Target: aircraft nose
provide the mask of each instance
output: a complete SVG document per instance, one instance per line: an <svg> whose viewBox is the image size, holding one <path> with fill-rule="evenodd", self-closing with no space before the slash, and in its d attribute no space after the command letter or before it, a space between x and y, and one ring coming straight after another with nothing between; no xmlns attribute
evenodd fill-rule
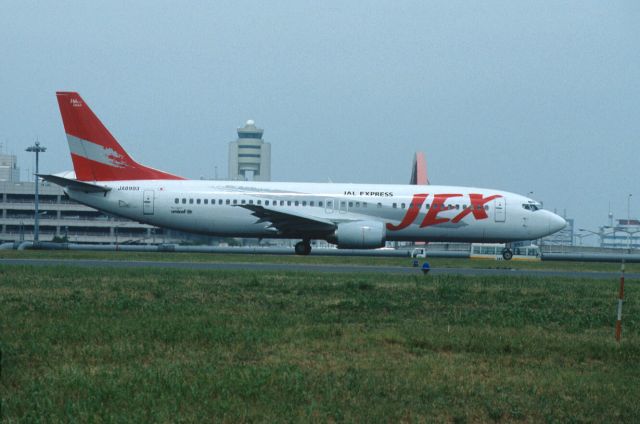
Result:
<svg viewBox="0 0 640 424"><path fill-rule="evenodd" d="M563 229L566 227L567 223L565 219L556 214L551 213L551 215L549 221L549 228L550 234L554 233Z"/></svg>

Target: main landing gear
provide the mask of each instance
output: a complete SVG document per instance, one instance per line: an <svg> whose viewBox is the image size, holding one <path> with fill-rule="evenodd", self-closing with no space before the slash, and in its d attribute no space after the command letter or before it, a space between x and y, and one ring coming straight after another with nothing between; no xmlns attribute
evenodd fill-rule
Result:
<svg viewBox="0 0 640 424"><path fill-rule="evenodd" d="M295 254L298 255L309 255L311 252L311 247L310 240L303 240L295 244Z"/></svg>
<svg viewBox="0 0 640 424"><path fill-rule="evenodd" d="M509 261L507 260L511 260L513 256L513 252L510 248L506 247L508 248L503 249L502 254L503 259Z"/></svg>

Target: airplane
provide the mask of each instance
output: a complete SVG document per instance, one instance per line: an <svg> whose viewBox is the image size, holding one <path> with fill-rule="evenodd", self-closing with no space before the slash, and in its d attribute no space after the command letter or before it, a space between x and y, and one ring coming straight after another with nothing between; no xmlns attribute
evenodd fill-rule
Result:
<svg viewBox="0 0 640 424"><path fill-rule="evenodd" d="M57 98L72 159L74 171L38 176L43 179L61 186L70 199L110 214L160 227L214 236L235 237L301 239L293 249L297 255L308 255L311 251L311 240L324 240L344 249L374 249L384 247L387 241L421 241L507 243L503 253L504 259L511 259L513 253L509 247L511 242L537 239L561 230L567 224L563 218L542 208L540 203L524 196L500 190L469 187L425 185L267 182L245 181L191 180L143 165L135 161L116 140L79 95L74 92L57 92Z"/></svg>
<svg viewBox="0 0 640 424"><path fill-rule="evenodd" d="M415 185L429 185L430 183L427 172L427 166L425 156L423 152L419 151L415 153L413 162L412 171L410 179L410 184Z"/></svg>

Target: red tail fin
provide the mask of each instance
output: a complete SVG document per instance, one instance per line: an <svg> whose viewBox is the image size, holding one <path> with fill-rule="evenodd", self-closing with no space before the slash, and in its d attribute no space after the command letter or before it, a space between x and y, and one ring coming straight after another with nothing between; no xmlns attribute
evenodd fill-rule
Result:
<svg viewBox="0 0 640 424"><path fill-rule="evenodd" d="M57 92L57 97L77 179L83 181L147 180L156 179L183 179L183 178L144 166L133 160L100 121L83 100L77 92Z"/></svg>
<svg viewBox="0 0 640 424"><path fill-rule="evenodd" d="M427 173L427 169L426 160L423 152L420 151L415 153L413 164L411 177L410 184L415 185L428 185L430 184Z"/></svg>

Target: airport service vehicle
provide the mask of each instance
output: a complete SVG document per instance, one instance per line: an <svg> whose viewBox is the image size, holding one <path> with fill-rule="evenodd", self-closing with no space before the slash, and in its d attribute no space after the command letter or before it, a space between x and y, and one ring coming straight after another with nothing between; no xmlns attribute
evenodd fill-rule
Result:
<svg viewBox="0 0 640 424"><path fill-rule="evenodd" d="M424 248L414 248L411 253L411 257L414 258L426 258L427 256L427 249L423 247Z"/></svg>
<svg viewBox="0 0 640 424"><path fill-rule="evenodd" d="M566 225L563 218L541 208L540 203L520 195L499 190L467 187L399 185L190 180L139 164L123 148L94 114L77 92L58 92L57 97L75 172L39 176L62 187L71 199L110 214L161 227L216 236L235 237L300 239L294 252L305 256L311 252L311 240L321 239L336 244L338 248L371 249L383 247L387 241L417 241L508 242L536 239L556 232ZM507 246L505 255L511 254Z"/></svg>
<svg viewBox="0 0 640 424"><path fill-rule="evenodd" d="M520 246L514 247L505 255L506 244L502 243L474 243L471 245L470 256L471 259L476 259L511 260L511 259L519 261L541 261L541 253L540 248L536 245ZM508 256L510 252L512 256Z"/></svg>

